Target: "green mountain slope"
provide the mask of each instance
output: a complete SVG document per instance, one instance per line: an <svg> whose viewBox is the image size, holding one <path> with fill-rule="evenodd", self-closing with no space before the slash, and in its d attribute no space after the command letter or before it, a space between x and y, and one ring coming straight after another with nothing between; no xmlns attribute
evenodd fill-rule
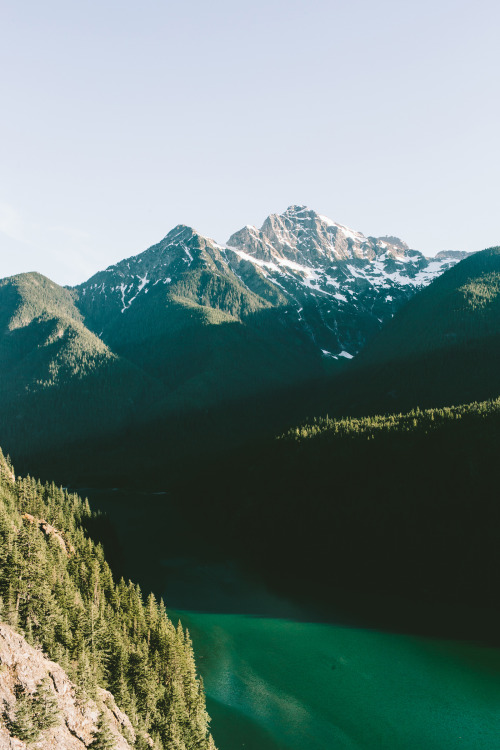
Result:
<svg viewBox="0 0 500 750"><path fill-rule="evenodd" d="M72 294L41 275L32 273L13 277L0 281L0 352L2 359L1 377L4 389L11 387L15 395L20 392L41 390L75 377L84 377L107 363L113 358L111 353L99 339L85 328L81 315L74 305Z"/></svg>
<svg viewBox="0 0 500 750"><path fill-rule="evenodd" d="M500 247L494 247L471 255L436 279L431 284L408 302L384 328L373 343L365 351L362 358L366 361L378 361L399 359L462 347L466 355L466 347L474 341L500 335Z"/></svg>
<svg viewBox="0 0 500 750"><path fill-rule="evenodd" d="M362 592L377 596L391 595L415 600L486 607L495 612L500 571L500 522L497 494L496 456L500 435L500 399L463 406L347 420L322 419L293 429L280 439L255 446L253 450L224 457L224 466L204 467L193 482L192 497L204 486L204 513L199 523L219 538L219 544L230 544L231 552L281 588L313 597L323 605L335 608L336 592Z"/></svg>
<svg viewBox="0 0 500 750"><path fill-rule="evenodd" d="M165 396L162 403L157 403L156 410L183 408L190 405L203 407L261 390L271 385L295 382L323 373L329 365L310 339L297 327L287 325L288 301L278 288L262 277L258 294L250 290L228 265L225 249L187 227L179 226L167 235L164 240L141 254L99 273L77 289L76 305L85 317L86 324L96 331L112 350L140 367L165 385Z"/></svg>
<svg viewBox="0 0 500 750"><path fill-rule="evenodd" d="M137 404L152 387L144 373L112 352L100 339L85 326L82 316L75 306L73 293L39 274L29 273L5 279L0 282L0 394L1 437L12 451L21 447L28 453L43 445L59 447L71 440L89 438L95 431L116 429L134 414Z"/></svg>
<svg viewBox="0 0 500 750"><path fill-rule="evenodd" d="M362 405L381 410L405 409L414 406L437 406L495 397L500 390L500 248L496 247L474 254L447 271L409 301L382 330L360 355L356 363L356 388L349 395L354 403L357 397Z"/></svg>
<svg viewBox="0 0 500 750"><path fill-rule="evenodd" d="M202 683L197 677L189 633L169 620L162 602L157 602L152 594L144 601L139 587L130 582L114 581L102 549L88 537L87 528L99 522L91 513L87 502L56 487L27 478L15 480L11 465L0 452L0 618L26 637L29 643L39 647L62 666L80 690L78 699L82 705L90 698L97 698L99 686L112 692L119 707L127 713L137 734L136 748L159 750L175 747L187 750L209 750L215 746L210 735ZM19 736L19 721L13 725L13 733Z"/></svg>

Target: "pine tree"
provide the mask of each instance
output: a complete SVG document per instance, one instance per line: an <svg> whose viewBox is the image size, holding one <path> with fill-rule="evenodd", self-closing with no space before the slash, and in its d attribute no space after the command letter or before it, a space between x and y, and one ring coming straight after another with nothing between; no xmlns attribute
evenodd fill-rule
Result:
<svg viewBox="0 0 500 750"><path fill-rule="evenodd" d="M13 721L8 722L11 733L19 739L27 743L34 742L39 738L40 732L35 720L35 714L34 699L32 695L26 692L24 688L18 686L16 690L16 702L15 713Z"/></svg>
<svg viewBox="0 0 500 750"><path fill-rule="evenodd" d="M94 739L88 747L94 750L113 750L116 745L116 740L103 713L101 713L98 720L96 730L94 734Z"/></svg>
<svg viewBox="0 0 500 750"><path fill-rule="evenodd" d="M56 697L51 685L49 677L45 677L39 684L34 695L34 717L36 724L41 731L57 726L60 722L60 713Z"/></svg>
<svg viewBox="0 0 500 750"><path fill-rule="evenodd" d="M0 475L0 616L63 667L77 686L77 700L83 704L98 694L98 685L112 690L119 707L127 713L134 729L150 748L161 750L165 746L204 750L209 739L203 692L197 679L189 635L184 633L181 623L175 627L167 615L163 602L150 595L145 602L138 586L122 580L116 585L101 548L85 534L83 522L92 517L88 504L75 495L69 495L53 484L42 485L29 477L15 484ZM59 717L57 699L49 679L39 685L34 696L20 692L10 725L14 736L31 742L44 730L56 725ZM92 748L114 747L112 732L101 717ZM66 546L61 545L54 533L46 534L41 527L41 518L53 527Z"/></svg>

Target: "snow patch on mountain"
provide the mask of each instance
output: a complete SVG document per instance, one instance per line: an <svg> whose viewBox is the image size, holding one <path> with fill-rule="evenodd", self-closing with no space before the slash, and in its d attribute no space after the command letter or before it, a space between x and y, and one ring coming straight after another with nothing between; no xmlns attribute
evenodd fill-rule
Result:
<svg viewBox="0 0 500 750"><path fill-rule="evenodd" d="M270 214L260 229L249 224L231 236L225 245L204 237L185 225L176 226L157 244L140 254L109 267L78 288L82 303L87 309L114 304L116 312L127 313L141 295L154 298L162 289L167 296L172 293L169 287L196 273L206 273L225 278L227 283L243 286L266 306L273 305L290 315L284 320L302 330L324 356L351 358L361 349L369 338L417 291L464 257L465 253L446 251L433 258L427 258L395 236L368 237L304 206L291 206L282 214Z"/></svg>

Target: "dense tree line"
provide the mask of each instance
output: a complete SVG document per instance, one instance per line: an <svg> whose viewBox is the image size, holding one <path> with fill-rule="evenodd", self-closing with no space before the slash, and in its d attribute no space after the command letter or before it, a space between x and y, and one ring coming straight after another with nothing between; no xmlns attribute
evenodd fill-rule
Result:
<svg viewBox="0 0 500 750"><path fill-rule="evenodd" d="M191 486L192 495L204 493L198 516L207 533L215 534L234 556L293 594L301 591L335 607L336 591L398 595L417 601L483 606L495 611L500 573L500 510L497 499L497 452L500 434L500 399L456 407L425 410L416 409L404 414L337 420L329 418L317 419L293 429L277 439L226 456L212 471L205 466Z"/></svg>
<svg viewBox="0 0 500 750"><path fill-rule="evenodd" d="M92 517L88 502L51 484L43 484L29 477L14 481L9 461L0 456L0 617L61 665L80 688L82 698L94 696L98 685L110 690L121 708L127 713L138 733L137 748L147 747L146 735L153 737L156 748L187 750L215 748L208 730L209 724L202 681L197 676L189 633L169 620L163 603L150 594L145 601L138 586L123 580L115 582L101 547L86 536L85 527ZM24 712L34 709L26 697Z"/></svg>

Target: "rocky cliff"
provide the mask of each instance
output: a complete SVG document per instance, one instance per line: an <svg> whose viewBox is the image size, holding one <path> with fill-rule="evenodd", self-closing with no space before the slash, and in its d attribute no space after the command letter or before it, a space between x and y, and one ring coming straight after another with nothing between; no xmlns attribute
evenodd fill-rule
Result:
<svg viewBox="0 0 500 750"><path fill-rule="evenodd" d="M41 750L83 750L91 745L102 726L107 726L107 732L112 734L116 750L131 750L135 741L135 732L128 718L117 706L112 693L98 687L97 700L85 698L77 686L71 681L62 667L50 660L39 650L29 645L25 638L5 624L0 624L0 704L2 708L0 723L0 750L22 750L33 746ZM39 730L37 738L27 739L26 735L38 729L39 717L36 710L36 698L41 684L45 687L47 698L45 702L53 706L51 727ZM31 722L27 716L26 706L31 704Z"/></svg>

